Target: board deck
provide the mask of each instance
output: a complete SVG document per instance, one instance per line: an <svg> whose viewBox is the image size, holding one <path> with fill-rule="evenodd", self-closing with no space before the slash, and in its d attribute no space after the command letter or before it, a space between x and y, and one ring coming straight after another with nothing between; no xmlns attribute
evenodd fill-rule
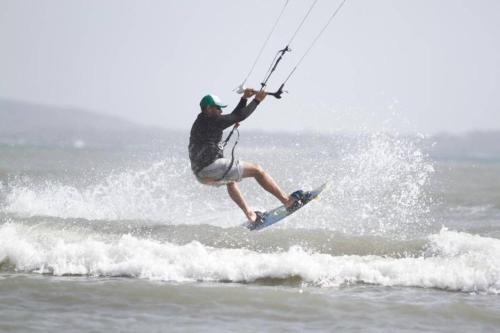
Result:
<svg viewBox="0 0 500 333"><path fill-rule="evenodd" d="M274 224L301 209L313 200L318 198L319 194L327 187L328 183L325 183L317 188L308 192L310 193L309 200L305 202L301 207L293 211L287 211L286 207L283 205L271 210L264 212L264 218L263 222L256 227L252 229L252 223L248 221L242 225L251 230L261 230Z"/></svg>

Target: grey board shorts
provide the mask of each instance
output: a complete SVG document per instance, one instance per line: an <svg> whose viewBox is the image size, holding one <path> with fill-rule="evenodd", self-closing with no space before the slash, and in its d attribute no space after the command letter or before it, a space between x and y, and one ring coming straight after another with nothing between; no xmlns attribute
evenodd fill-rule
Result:
<svg viewBox="0 0 500 333"><path fill-rule="evenodd" d="M219 158L212 163L201 170L196 176L197 180L202 183L215 186L219 186L224 185L231 182L238 182L242 180L243 169L239 160L235 159L232 166L222 180L221 178L227 170L231 163L231 159L223 158ZM211 178L218 181L208 183L202 180L206 177Z"/></svg>

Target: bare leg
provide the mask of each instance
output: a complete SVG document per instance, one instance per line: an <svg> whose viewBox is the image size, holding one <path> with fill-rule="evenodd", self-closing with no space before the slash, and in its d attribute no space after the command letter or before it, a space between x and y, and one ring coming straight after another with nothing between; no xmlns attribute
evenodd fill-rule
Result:
<svg viewBox="0 0 500 333"><path fill-rule="evenodd" d="M283 191L281 189L272 177L264 171L260 165L241 161L242 170L242 178L246 178L251 177L255 178L259 185L274 196L286 206L288 207L294 203L295 199L288 195ZM250 221L255 221L257 215L248 205L241 192L236 182L226 184L228 193L231 198L241 209ZM214 181L208 177L202 181L206 184L210 184Z"/></svg>
<svg viewBox="0 0 500 333"><path fill-rule="evenodd" d="M226 184L229 195L234 202L240 207L246 216L250 221L254 221L256 219L256 215L254 211L250 209L250 208L247 204L236 182L231 182L231 183Z"/></svg>
<svg viewBox="0 0 500 333"><path fill-rule="evenodd" d="M241 161L242 166L243 170L242 178L252 177L256 179L260 186L273 195L285 205L287 206L291 205L295 200L284 192L282 190L270 175L264 171L260 165L255 164Z"/></svg>

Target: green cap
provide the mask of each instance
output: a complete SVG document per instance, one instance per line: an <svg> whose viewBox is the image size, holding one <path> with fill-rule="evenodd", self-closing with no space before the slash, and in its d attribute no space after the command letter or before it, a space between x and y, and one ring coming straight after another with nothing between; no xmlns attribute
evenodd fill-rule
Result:
<svg viewBox="0 0 500 333"><path fill-rule="evenodd" d="M200 104L200 106L203 110L205 107L212 106L217 106L221 108L224 108L228 106L224 104L223 104L220 99L220 98L214 95L210 94L208 94L201 99Z"/></svg>

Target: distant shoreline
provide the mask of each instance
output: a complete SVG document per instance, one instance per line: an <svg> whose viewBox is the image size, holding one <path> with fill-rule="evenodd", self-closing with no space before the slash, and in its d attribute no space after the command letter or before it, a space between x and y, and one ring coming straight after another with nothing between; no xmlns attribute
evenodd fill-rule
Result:
<svg viewBox="0 0 500 333"><path fill-rule="evenodd" d="M0 146L65 147L81 148L90 147L119 147L136 146L140 147L178 145L187 146L189 130L176 130L140 125L121 118L80 109L42 105L4 99L0 99ZM478 130L459 134L441 133L421 138L415 134L398 135L398 137L409 138L413 137L423 145L425 150L433 159L454 160L476 160L495 161L500 159L500 131ZM341 133L329 134L310 132L272 132L256 130L246 130L241 145L273 145L284 146L298 143L314 147L318 145L332 144L332 141L366 138L374 134L366 133L358 134Z"/></svg>

